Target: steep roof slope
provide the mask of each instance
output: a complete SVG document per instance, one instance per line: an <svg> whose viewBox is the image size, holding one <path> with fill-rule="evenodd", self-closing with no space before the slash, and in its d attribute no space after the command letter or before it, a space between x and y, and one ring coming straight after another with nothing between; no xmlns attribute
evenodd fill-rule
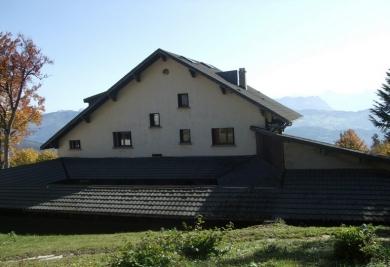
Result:
<svg viewBox="0 0 390 267"><path fill-rule="evenodd" d="M251 87L248 86L247 90L241 88L237 85L226 80L217 73L222 71L211 65L184 57L161 49L158 49L154 52L105 92L84 99L84 101L89 103L90 105L77 116L62 128L40 147L43 149L58 147L58 140L80 122L85 119L87 119L90 114L106 101L111 98L115 98L118 91L131 81L135 79L139 79L142 72L149 66L156 61L161 58L164 60L170 58L189 68L190 71L195 74L199 73L218 84L223 88L229 90L265 110L270 112L284 121L289 123L301 116L300 114L290 109L275 101Z"/></svg>

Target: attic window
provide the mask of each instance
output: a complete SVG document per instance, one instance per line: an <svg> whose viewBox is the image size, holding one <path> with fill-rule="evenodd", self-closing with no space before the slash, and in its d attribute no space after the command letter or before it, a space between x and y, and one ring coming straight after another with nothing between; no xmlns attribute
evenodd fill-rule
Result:
<svg viewBox="0 0 390 267"><path fill-rule="evenodd" d="M158 113L150 113L149 117L150 121L150 127L161 127L160 122L160 114Z"/></svg>
<svg viewBox="0 0 390 267"><path fill-rule="evenodd" d="M69 149L73 150L77 150L81 149L81 144L80 140L69 140Z"/></svg>
<svg viewBox="0 0 390 267"><path fill-rule="evenodd" d="M216 146L221 145L233 145L235 144L234 135L234 128L212 128L212 145Z"/></svg>
<svg viewBox="0 0 390 267"><path fill-rule="evenodd" d="M182 93L184 94L178 94L178 107L181 108L188 108L189 106L189 98L187 93Z"/></svg>
<svg viewBox="0 0 390 267"><path fill-rule="evenodd" d="M114 148L131 147L132 147L132 143L131 132L129 131L125 131L127 132L113 132L113 142Z"/></svg>

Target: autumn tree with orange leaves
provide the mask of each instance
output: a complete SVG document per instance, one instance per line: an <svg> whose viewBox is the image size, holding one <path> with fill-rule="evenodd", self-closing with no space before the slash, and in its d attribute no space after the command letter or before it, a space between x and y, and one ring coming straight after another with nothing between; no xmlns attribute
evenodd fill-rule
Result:
<svg viewBox="0 0 390 267"><path fill-rule="evenodd" d="M335 144L340 147L345 148L356 150L364 152L368 152L369 149L362 139L358 136L354 130L350 129L347 130L342 133L340 133L340 137L339 140L337 140Z"/></svg>
<svg viewBox="0 0 390 267"><path fill-rule="evenodd" d="M1 168L8 168L10 151L12 145L22 140L28 133L28 127L29 123L39 124L41 120L41 116L44 110L44 98L37 93L41 85L40 81L47 77L42 71L43 66L53 63L48 57L44 56L39 48L34 43L31 39L26 38L20 34L15 37L10 33L6 33L0 32L0 144Z"/></svg>

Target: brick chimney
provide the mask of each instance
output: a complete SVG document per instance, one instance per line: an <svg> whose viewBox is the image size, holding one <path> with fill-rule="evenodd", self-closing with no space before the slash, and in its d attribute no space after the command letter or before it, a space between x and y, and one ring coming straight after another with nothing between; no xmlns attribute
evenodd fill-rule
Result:
<svg viewBox="0 0 390 267"><path fill-rule="evenodd" d="M239 87L240 87L245 90L247 89L246 78L246 72L245 68L239 68L239 85L238 83Z"/></svg>

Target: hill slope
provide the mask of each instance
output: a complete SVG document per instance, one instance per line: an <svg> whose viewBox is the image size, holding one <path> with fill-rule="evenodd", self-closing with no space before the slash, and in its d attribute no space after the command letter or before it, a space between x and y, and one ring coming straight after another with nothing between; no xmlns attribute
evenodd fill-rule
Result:
<svg viewBox="0 0 390 267"><path fill-rule="evenodd" d="M311 96L307 97L284 97L277 99L276 100L286 106L294 110L304 110L308 109L323 110L332 110L328 103L324 101L324 100L317 96Z"/></svg>
<svg viewBox="0 0 390 267"><path fill-rule="evenodd" d="M39 146L46 141L56 132L62 127L79 113L78 111L64 110L65 111L60 111L49 113L44 114L42 118L42 123L39 125L31 125L29 130L33 133L27 137L20 146L24 148L29 147L36 148L34 149L39 149Z"/></svg>

